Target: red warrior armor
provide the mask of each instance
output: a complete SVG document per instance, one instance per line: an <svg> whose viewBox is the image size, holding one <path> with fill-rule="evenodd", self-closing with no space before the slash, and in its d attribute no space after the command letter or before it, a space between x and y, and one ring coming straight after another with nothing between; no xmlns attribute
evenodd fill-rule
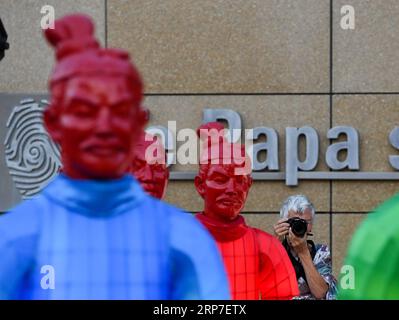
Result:
<svg viewBox="0 0 399 320"><path fill-rule="evenodd" d="M247 226L243 217L239 216L237 220L232 223L226 224L221 223L209 218L202 214L195 215L210 232L214 237L222 255L229 280L232 297L237 300L278 299L290 299L298 294L298 290L295 272L281 243L271 235L258 229Z"/></svg>

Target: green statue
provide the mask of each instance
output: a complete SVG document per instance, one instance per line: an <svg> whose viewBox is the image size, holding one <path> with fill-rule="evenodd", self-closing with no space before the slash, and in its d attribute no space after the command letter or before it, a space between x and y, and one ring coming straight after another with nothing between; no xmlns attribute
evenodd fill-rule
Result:
<svg viewBox="0 0 399 320"><path fill-rule="evenodd" d="M399 193L390 199L377 208L375 212L368 215L355 234L350 244L347 256L345 260L345 265L353 267L354 282L352 287L345 285L345 278L347 275L342 276L340 283L339 299L345 300L349 299L353 300L370 299L399 299Z"/></svg>

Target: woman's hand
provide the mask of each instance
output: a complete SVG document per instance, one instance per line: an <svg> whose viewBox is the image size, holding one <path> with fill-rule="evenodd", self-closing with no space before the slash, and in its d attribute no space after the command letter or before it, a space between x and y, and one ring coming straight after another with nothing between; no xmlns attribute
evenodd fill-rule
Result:
<svg viewBox="0 0 399 320"><path fill-rule="evenodd" d="M282 219L280 219L274 226L274 234L282 241L287 234L288 234L290 227L289 223L287 223L287 220L289 219L284 218Z"/></svg>
<svg viewBox="0 0 399 320"><path fill-rule="evenodd" d="M295 252L298 256L302 256L302 255L310 253L308 248L307 241L307 235L305 234L303 238L295 236L291 229L289 229L288 234L288 242L290 246Z"/></svg>

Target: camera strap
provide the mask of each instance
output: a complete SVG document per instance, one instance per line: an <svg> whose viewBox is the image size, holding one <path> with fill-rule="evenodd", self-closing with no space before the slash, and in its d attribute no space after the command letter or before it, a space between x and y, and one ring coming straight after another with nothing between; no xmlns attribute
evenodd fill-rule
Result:
<svg viewBox="0 0 399 320"><path fill-rule="evenodd" d="M301 276L305 281L307 283L306 275L303 267L299 259L293 256L291 249L286 238L285 238L282 243L286 250L293 266L296 274L297 279L298 281ZM312 260L313 261L316 254L316 247L313 241L311 240L307 240L308 245Z"/></svg>

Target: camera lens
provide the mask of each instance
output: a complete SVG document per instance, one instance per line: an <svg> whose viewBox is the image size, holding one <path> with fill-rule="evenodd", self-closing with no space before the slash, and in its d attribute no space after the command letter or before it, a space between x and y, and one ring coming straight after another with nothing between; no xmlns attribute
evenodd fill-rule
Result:
<svg viewBox="0 0 399 320"><path fill-rule="evenodd" d="M307 231L307 223L304 219L296 218L292 218L288 220L291 227L293 233L298 237L299 237L303 238Z"/></svg>

